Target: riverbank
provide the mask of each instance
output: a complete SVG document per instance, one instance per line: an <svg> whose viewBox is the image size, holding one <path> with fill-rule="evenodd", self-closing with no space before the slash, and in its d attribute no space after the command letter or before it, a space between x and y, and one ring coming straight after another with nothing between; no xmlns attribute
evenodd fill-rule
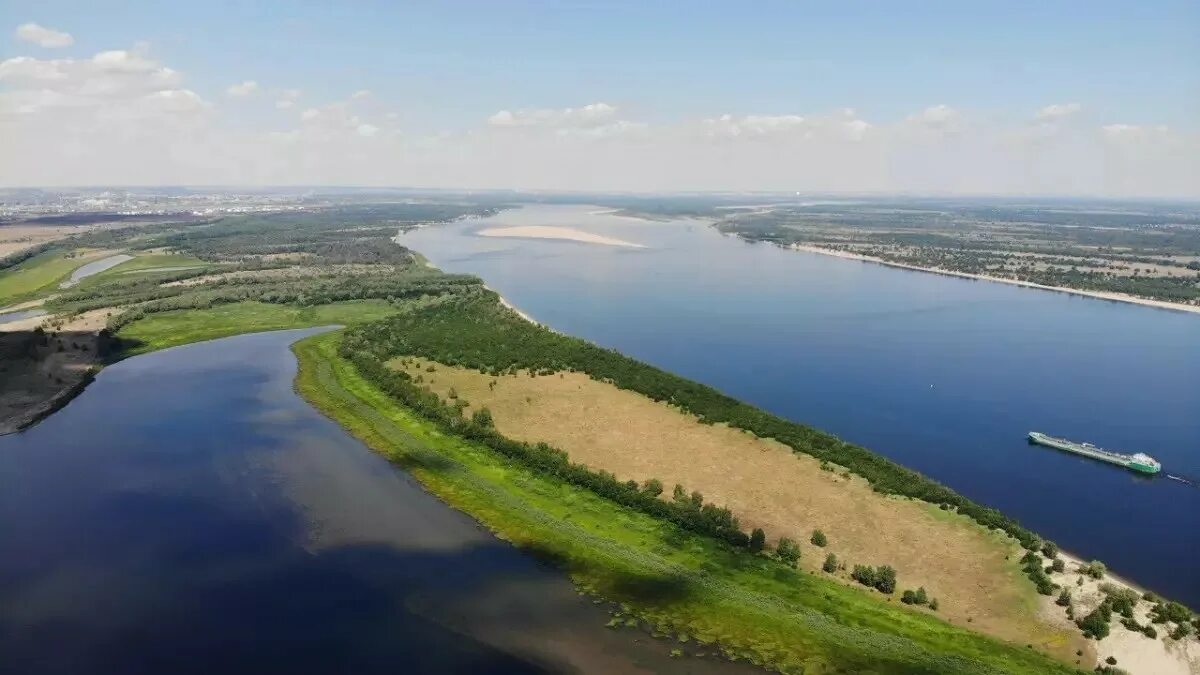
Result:
<svg viewBox="0 0 1200 675"><path fill-rule="evenodd" d="M1070 294L1117 302L1121 302L1182 312L1200 314L1200 305L1191 305L1157 300L1119 293L1087 290L1053 286L1007 278L961 272L938 268L924 267L890 261L871 256L817 246L800 244L792 244L786 247L794 250L877 264L895 268L969 279L1002 283L1029 288Z"/></svg>
<svg viewBox="0 0 1200 675"><path fill-rule="evenodd" d="M1169 637L1171 626L1153 623L1149 613L1153 603L1147 600L1147 590L1134 582L1108 572L1099 580L1082 572L1088 563L1080 557L1060 550L1057 555L1065 562L1063 572L1051 572L1047 575L1054 582L1070 592L1073 612L1077 618L1085 616L1099 606L1106 596L1102 588L1106 586L1126 590L1143 599L1133 607L1133 620L1142 626L1154 626L1157 635L1152 638L1141 632L1131 630L1121 624L1121 617L1114 616L1109 635L1095 644L1097 660L1102 663L1109 658L1115 659L1118 666L1135 675L1194 675L1200 672L1200 642L1190 636L1180 640L1174 640ZM1049 621L1067 628L1075 628L1075 623L1066 616L1065 608L1056 604L1054 597L1042 597L1041 602L1041 614Z"/></svg>

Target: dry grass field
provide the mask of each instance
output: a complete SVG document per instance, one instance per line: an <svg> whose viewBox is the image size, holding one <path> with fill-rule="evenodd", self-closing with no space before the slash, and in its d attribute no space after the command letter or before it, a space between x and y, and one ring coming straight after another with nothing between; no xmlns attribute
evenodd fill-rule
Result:
<svg viewBox="0 0 1200 675"><path fill-rule="evenodd" d="M761 526L772 542L785 535L802 543L802 566L817 573L829 551L846 564L892 565L898 571L898 590L889 601L898 602L901 589L923 587L940 602L939 615L949 621L1074 660L1075 649L1089 649L1076 631L1050 625L1039 617L1036 593L1017 567L1022 551L1009 539L987 531L970 520L920 502L881 495L856 476L822 468L816 459L795 453L779 443L724 426L705 425L678 410L579 373L563 373L532 377L527 373L497 377L413 358L392 360L391 365L421 377L429 388L446 398L453 388L459 399L469 402L468 412L484 405L492 411L497 429L511 438L532 442L543 441L567 451L572 459L613 473L621 480L657 478L664 483L668 496L674 483L702 493L706 501L731 508L746 530ZM826 549L808 542L815 527L829 537ZM847 583L855 585L844 568L835 574Z"/></svg>

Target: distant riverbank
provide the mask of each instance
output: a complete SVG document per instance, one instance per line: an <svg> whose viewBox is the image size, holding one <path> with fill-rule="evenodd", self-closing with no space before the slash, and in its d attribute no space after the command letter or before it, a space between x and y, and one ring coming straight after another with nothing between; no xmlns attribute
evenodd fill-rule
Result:
<svg viewBox="0 0 1200 675"><path fill-rule="evenodd" d="M1200 306L1150 299L1121 293L1087 290L1047 285L1007 278L976 274L938 268L925 267L890 261L877 257L805 244L792 244L787 247L794 250L814 253L864 262L869 262L896 268L978 280L996 282L1025 287L1071 294L1106 300L1136 304L1164 309L1200 314Z"/></svg>

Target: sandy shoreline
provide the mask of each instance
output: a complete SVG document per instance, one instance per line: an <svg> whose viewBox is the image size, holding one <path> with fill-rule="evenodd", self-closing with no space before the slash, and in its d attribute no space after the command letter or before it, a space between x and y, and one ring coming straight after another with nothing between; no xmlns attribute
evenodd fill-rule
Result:
<svg viewBox="0 0 1200 675"><path fill-rule="evenodd" d="M521 238L566 240L585 243L634 248L646 248L643 245L623 240L587 232L567 227L532 225L525 226L499 227L487 228L476 232L477 236L503 238Z"/></svg>
<svg viewBox="0 0 1200 675"><path fill-rule="evenodd" d="M873 263L895 268L1000 283L1082 296L1176 311L1200 314L1200 306L1162 301L1113 292L1095 291L1051 286L1018 280L935 268L924 267L889 261L866 255L802 244L792 244L788 248L794 250L814 253L847 259Z"/></svg>
<svg viewBox="0 0 1200 675"><path fill-rule="evenodd" d="M1176 642L1167 636L1168 628L1163 625L1155 625L1159 637L1151 639L1141 633L1130 631L1121 624L1121 617L1116 614L1110 624L1110 634L1102 640L1093 643L1098 664L1103 665L1105 659L1111 656L1116 659L1118 667L1134 675L1194 675L1200 672L1200 643L1192 635ZM1128 588L1142 595L1147 590L1132 582L1112 573L1106 573L1102 580L1094 580L1077 572L1085 562L1077 556L1060 550L1058 555L1066 564L1066 572L1049 574L1052 581L1070 590L1076 617L1082 617L1099 605L1105 595L1099 590L1102 583ZM1040 596L1040 613L1044 619L1054 625L1075 629L1074 623L1068 619L1064 608L1055 604L1057 593L1052 596ZM1134 618L1140 625L1151 625L1149 611L1151 603L1143 600L1134 608Z"/></svg>

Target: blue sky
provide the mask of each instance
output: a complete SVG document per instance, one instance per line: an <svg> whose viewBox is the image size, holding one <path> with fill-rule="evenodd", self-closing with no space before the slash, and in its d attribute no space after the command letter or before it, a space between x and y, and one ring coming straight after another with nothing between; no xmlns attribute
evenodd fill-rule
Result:
<svg viewBox="0 0 1200 675"><path fill-rule="evenodd" d="M183 74L185 88L222 108L220 126L234 130L284 130L295 111L346 100L354 90L370 90L372 115L390 113L407 135L469 130L500 110L573 108L603 101L639 124L667 125L728 115L825 115L848 108L875 127L896 124L932 106L945 105L981 123L1016 125L1050 104L1079 104L1077 118L1093 125L1166 126L1176 133L1200 132L1200 2L782 2L716 3L576 2L111 3L8 0L0 8L0 58L84 58L102 51L141 49L159 63ZM265 101L285 89L302 90L294 109L227 101L226 87L245 80L257 82ZM48 49L12 38L14 29L27 21L70 34L75 42L67 48Z"/></svg>

